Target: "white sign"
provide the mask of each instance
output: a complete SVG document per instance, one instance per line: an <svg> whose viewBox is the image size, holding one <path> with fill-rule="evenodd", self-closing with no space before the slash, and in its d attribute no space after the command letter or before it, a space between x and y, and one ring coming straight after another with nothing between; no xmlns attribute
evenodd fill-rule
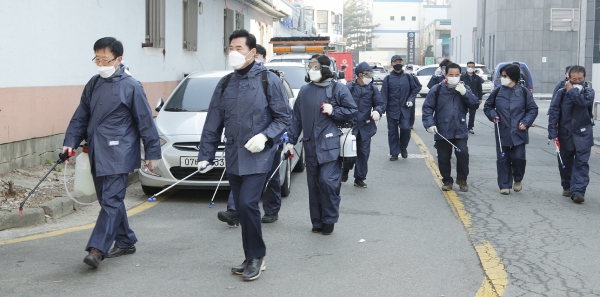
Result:
<svg viewBox="0 0 600 297"><path fill-rule="evenodd" d="M546 57L542 57L542 62L545 63L546 63Z"/></svg>

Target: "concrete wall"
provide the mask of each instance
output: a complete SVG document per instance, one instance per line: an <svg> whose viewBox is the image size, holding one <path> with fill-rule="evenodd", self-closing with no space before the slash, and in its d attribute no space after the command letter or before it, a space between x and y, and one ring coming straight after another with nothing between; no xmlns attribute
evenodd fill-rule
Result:
<svg viewBox="0 0 600 297"><path fill-rule="evenodd" d="M578 41L579 32L564 32L550 31L550 14L551 8L570 8L579 7L579 0L537 0L531 1L509 0L486 0L480 1L480 5L485 3L487 11L479 10L478 17L485 21L485 32L478 32L478 38L485 38L485 48L484 52L485 62L490 68L494 68L498 63L508 61L518 61L525 62L532 73L534 84L534 92L541 93L551 93L557 81L563 77L565 67L577 63ZM542 62L542 57L546 57L546 62ZM485 19L481 14L485 13Z"/></svg>
<svg viewBox="0 0 600 297"><path fill-rule="evenodd" d="M373 0L373 23L381 25L373 30L373 34L378 37L372 39L372 44L373 50L393 51L398 54L407 55L407 33L411 31L416 33L415 40L417 41L415 46L416 60L420 60L419 38L420 23L421 19L422 1L406 0L389 1ZM402 16L406 17L404 21L400 20ZM415 21L412 21L413 17L415 17ZM393 16L394 20L389 19Z"/></svg>
<svg viewBox="0 0 600 297"><path fill-rule="evenodd" d="M473 30L477 25L477 0L454 0L452 4L450 16L452 24L451 35L451 60L458 63L465 63L475 60L475 41L473 38Z"/></svg>

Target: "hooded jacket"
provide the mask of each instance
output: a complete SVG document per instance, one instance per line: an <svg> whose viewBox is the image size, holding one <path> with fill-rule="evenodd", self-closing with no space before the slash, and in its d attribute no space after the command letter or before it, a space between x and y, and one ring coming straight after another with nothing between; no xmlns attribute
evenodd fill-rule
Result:
<svg viewBox="0 0 600 297"><path fill-rule="evenodd" d="M377 130L376 123L371 118L371 111L374 110L379 113L380 117L383 115L384 103L379 91L378 88L371 84L361 85L355 82L351 82L346 85L351 92L351 94L355 101L358 110L353 129L355 136L359 133L364 138L371 138L376 134Z"/></svg>
<svg viewBox="0 0 600 297"><path fill-rule="evenodd" d="M91 78L85 87L79 104L70 122L65 135L64 146L77 148L84 139L88 141L88 151L93 173L97 176L132 173L135 168L139 168L141 159L140 142L141 137L144 147L146 160L156 160L161 159L161 151L158 134L144 90L140 82L131 77L122 64L112 77L105 79L97 75Z"/></svg>
<svg viewBox="0 0 600 297"><path fill-rule="evenodd" d="M381 89L381 94L384 104L384 110L388 118L399 120L401 115L408 120L412 110L405 104L410 101L414 106L415 99L420 90L420 89L414 81L413 76L402 71L399 73L392 71L383 81Z"/></svg>
<svg viewBox="0 0 600 297"><path fill-rule="evenodd" d="M549 110L548 133L549 139L558 138L561 144L561 149L568 151L572 151L590 149L594 144L592 121L590 110L594 103L595 93L593 89L588 87L586 82L581 92L576 88L571 88L570 90L560 89L557 93L555 100L552 100L551 106ZM564 91L564 98L561 96Z"/></svg>

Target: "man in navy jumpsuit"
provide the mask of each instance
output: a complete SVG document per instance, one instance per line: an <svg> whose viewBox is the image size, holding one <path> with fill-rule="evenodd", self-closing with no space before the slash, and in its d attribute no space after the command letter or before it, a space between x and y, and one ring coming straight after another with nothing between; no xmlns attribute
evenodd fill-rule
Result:
<svg viewBox="0 0 600 297"><path fill-rule="evenodd" d="M368 65L366 62L362 62L354 69L357 76L357 80L346 85L350 91L356 103L358 110L354 123L353 129L353 133L356 137L357 158L355 162L345 162L342 174L342 183L347 181L349 172L356 162L356 167L354 171L354 186L365 188L367 187L365 181L368 170L368 161L370 153L371 138L376 134L377 128L376 121L379 121L384 109L383 102L379 90L371 84L372 80L372 71L373 67Z"/></svg>
<svg viewBox="0 0 600 297"><path fill-rule="evenodd" d="M454 180L451 175L451 157L453 149L452 144L461 150L455 153L457 161L457 183L463 192L468 191L467 178L469 171L469 158L467 142L468 138L466 115L469 108L476 108L479 104L478 99L471 91L469 87L459 83L460 79L461 69L458 64L451 63L446 66L445 81L436 85L429 91L422 108L422 118L423 124L429 133L434 134L435 145L437 149L439 170L442 176L442 190L447 191L452 190ZM449 140L447 142L442 136Z"/></svg>
<svg viewBox="0 0 600 297"><path fill-rule="evenodd" d="M265 268L264 257L266 253L266 247L262 237L260 210L258 203L276 152L276 144L290 122L291 116L288 100L280 78L275 74L269 71L260 63L255 63L254 58L256 54L256 38L243 29L239 29L230 34L229 65L236 70L232 75L223 77L215 88L201 137L198 169L202 174L213 168L210 164L214 159L224 128L226 140L225 154L227 175L242 230L242 237L245 259L242 264L231 269L233 274L242 274L242 279L246 281L257 279ZM265 71L268 85L266 97L260 78ZM221 95L222 87L228 76L230 80Z"/></svg>
<svg viewBox="0 0 600 297"><path fill-rule="evenodd" d="M549 140L559 139L560 145L560 155L562 159L562 165L559 158L559 169L564 196L570 197L576 203L583 203L587 186L589 182L589 162L591 148L594 144L591 109L594 103L595 93L585 82L585 68L581 66L572 66L569 71L569 80L565 84L565 88L558 91L552 102L549 112L548 135Z"/></svg>
<svg viewBox="0 0 600 297"><path fill-rule="evenodd" d="M331 234L339 217L339 212L342 165L340 158L340 137L341 133L336 123L346 122L355 120L357 109L356 104L349 91L343 84L338 83L333 80L334 75L330 69L331 62L327 56L322 55L307 65L311 68L308 72L311 83L301 87L294 105L293 112L294 116L289 135L289 142L284 150L289 151L293 150L293 144L303 141L309 194L309 207L312 226L312 231L316 233L320 232L324 235ZM297 138L303 132L303 139Z"/></svg>
<svg viewBox="0 0 600 297"><path fill-rule="evenodd" d="M386 114L388 126L388 139L390 150L390 160L394 161L398 160L398 156L401 152L403 158L408 158L407 148L410 138L410 125L411 107L415 104L415 99L420 89L414 81L411 74L406 74L402 69L402 59L398 54L392 57L391 65L394 69L383 81L381 89L381 96L384 102L384 110Z"/></svg>
<svg viewBox="0 0 600 297"><path fill-rule="evenodd" d="M123 200L125 195L129 173L140 167L140 137L144 144L146 164L152 170L156 167L161 156L161 152L158 133L153 120L151 111L141 83L131 76L122 64L123 45L113 37L98 39L94 45L95 56L94 61L98 67L99 75L94 76L86 85L79 104L71 120L66 132L63 151L71 151L77 148L83 140L87 140L92 174L101 210L86 248L89 253L83 261L96 269L105 257L115 257L133 253L137 250L134 245L137 241L134 232L130 229ZM114 248L110 248L114 241Z"/></svg>

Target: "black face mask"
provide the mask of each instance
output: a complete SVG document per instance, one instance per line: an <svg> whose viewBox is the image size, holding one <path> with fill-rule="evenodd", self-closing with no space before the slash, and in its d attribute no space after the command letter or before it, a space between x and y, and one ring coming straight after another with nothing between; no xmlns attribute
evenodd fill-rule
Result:
<svg viewBox="0 0 600 297"><path fill-rule="evenodd" d="M583 82L575 82L571 81L569 82L573 85L582 85L585 83Z"/></svg>
<svg viewBox="0 0 600 297"><path fill-rule="evenodd" d="M403 66L402 64L395 64L397 65L393 65L393 69L397 71L401 71Z"/></svg>

